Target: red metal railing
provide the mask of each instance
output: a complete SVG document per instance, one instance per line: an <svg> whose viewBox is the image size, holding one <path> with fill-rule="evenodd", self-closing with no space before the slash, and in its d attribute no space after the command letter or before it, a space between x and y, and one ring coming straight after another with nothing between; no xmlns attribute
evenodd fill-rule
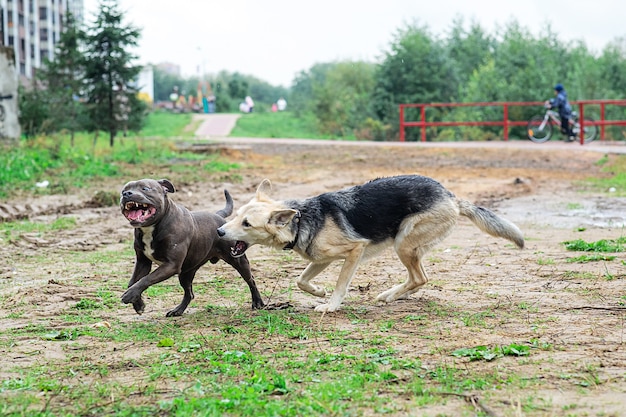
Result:
<svg viewBox="0 0 626 417"><path fill-rule="evenodd" d="M418 104L399 104L400 124L399 123L400 136L400 141L405 141L405 128L410 127L421 127L421 141L426 141L426 131L427 127L472 126L503 126L503 137L505 141L509 139L509 127L516 126L526 126L529 120L515 121L509 120L509 108L520 106L543 106L544 102L474 102L472 103L440 103ZM496 121L448 121L430 122L426 121L426 108L433 108L464 107L486 107L493 106L503 107L503 119ZM600 139L605 139L605 126L626 126L626 120L605 120L605 111L606 105L626 106L626 100L582 100L570 102L573 105L578 105L578 110L579 118L581 125L581 132L584 131L584 110L586 105L595 105L600 107L600 114L599 119L591 124L600 126ZM420 108L420 121L405 121L405 108ZM582 132L580 144L583 144Z"/></svg>

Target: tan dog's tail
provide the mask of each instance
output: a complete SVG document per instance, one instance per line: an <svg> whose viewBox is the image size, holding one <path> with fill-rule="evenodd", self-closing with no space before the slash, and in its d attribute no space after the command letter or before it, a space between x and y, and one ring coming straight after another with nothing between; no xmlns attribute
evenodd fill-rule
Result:
<svg viewBox="0 0 626 417"><path fill-rule="evenodd" d="M518 227L509 221L498 216L491 211L485 208L476 206L468 201L462 200L457 200L460 212L460 214L468 218L480 229L484 232L493 236L506 239L516 244L520 249L524 247L524 239L522 233Z"/></svg>
<svg viewBox="0 0 626 417"><path fill-rule="evenodd" d="M226 200L226 204L224 208L216 212L216 214L223 218L225 218L231 215L232 214L234 205L233 204L233 200L231 196L227 190L225 188L224 193Z"/></svg>

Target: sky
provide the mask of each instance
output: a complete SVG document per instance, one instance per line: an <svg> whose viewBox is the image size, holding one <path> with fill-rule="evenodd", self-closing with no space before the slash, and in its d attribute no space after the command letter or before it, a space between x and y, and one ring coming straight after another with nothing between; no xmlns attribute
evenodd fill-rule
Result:
<svg viewBox="0 0 626 417"><path fill-rule="evenodd" d="M183 76L215 74L222 70L254 76L275 86L289 87L295 77L315 64L345 60L379 62L389 48L398 30L414 22L427 27L434 36L446 37L455 19L462 18L468 28L471 22L479 23L490 35L514 20L537 37L548 25L561 41L583 40L589 49L598 53L610 42L626 35L624 19L626 9L621 0L596 0L592 2L577 0L525 0L521 1L489 0L321 0L314 1L280 0L118 0L119 7L125 14L125 23L134 25L142 30L139 48L134 51L139 57L139 64L170 62L179 64ZM85 0L85 23L93 22L99 0Z"/></svg>

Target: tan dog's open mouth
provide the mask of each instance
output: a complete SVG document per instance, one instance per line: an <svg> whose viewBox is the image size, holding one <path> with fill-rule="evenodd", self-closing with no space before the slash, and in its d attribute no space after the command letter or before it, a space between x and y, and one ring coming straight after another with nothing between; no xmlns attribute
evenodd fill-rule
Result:
<svg viewBox="0 0 626 417"><path fill-rule="evenodd" d="M231 255L235 257L238 257L243 256L248 247L247 243L243 241L236 241L231 248Z"/></svg>
<svg viewBox="0 0 626 417"><path fill-rule="evenodd" d="M124 206L123 214L129 222L134 223L142 223L152 217L156 214L156 208L151 205L143 203L132 202L127 202Z"/></svg>

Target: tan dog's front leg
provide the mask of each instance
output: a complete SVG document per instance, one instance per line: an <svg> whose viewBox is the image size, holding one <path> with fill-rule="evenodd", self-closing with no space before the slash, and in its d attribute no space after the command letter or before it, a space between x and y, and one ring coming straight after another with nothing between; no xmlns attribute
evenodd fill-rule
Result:
<svg viewBox="0 0 626 417"><path fill-rule="evenodd" d="M362 256L365 248L361 247L360 248L353 250L345 260L341 270L339 276L336 286L328 303L316 306L315 310L321 312L332 312L337 310L340 306L347 293L348 287L362 258Z"/></svg>
<svg viewBox="0 0 626 417"><path fill-rule="evenodd" d="M309 282L316 276L328 266L331 262L326 263L312 263L307 266L298 279L297 282L298 287L302 290L318 297L323 297L327 294L324 289Z"/></svg>

